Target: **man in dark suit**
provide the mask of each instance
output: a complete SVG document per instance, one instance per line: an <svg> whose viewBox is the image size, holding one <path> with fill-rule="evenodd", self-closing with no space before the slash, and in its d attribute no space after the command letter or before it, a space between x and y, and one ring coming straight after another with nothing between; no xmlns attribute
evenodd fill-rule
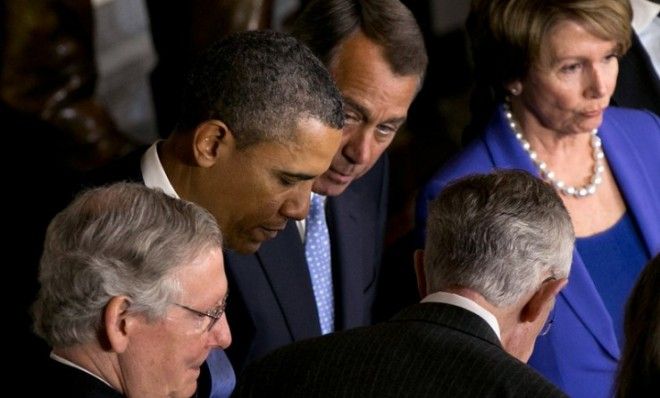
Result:
<svg viewBox="0 0 660 398"><path fill-rule="evenodd" d="M235 334L234 344L228 354L235 368L242 369L246 364L280 346L305 338L372 323L372 305L376 294L386 215L388 167L384 152L405 120L409 106L421 85L427 62L422 35L411 12L397 0L375 1L351 0L311 1L295 23L293 34L309 46L328 68L344 98L345 123L342 142L328 170L314 181L311 215L325 216L325 223L320 222L324 237L320 242L308 227L318 225L308 219L304 222L290 223L277 238L264 244L255 255L244 256L226 253L232 295L228 313ZM323 258L322 273L316 268L314 256ZM318 200L318 212L313 211Z"/></svg>
<svg viewBox="0 0 660 398"><path fill-rule="evenodd" d="M631 46L627 53L620 60L616 88L612 97L612 102L618 106L634 108L647 109L653 111L660 116L660 78L654 69L648 54L641 43L637 34L633 32Z"/></svg>
<svg viewBox="0 0 660 398"><path fill-rule="evenodd" d="M574 242L574 235L569 216L560 199L551 186L523 171L498 171L491 174L472 176L452 183L431 203L426 248L415 255L420 293L425 297L420 304L407 308L388 322L324 336L284 347L256 362L245 371L236 392L238 397L353 397L559 397L566 396L524 363L530 357L536 338L546 328L556 295L567 282Z"/></svg>
<svg viewBox="0 0 660 398"><path fill-rule="evenodd" d="M215 220L209 212L196 205L134 183L118 183L82 193L49 224L39 271L40 290L34 308L35 330L52 348L45 375L48 383L27 383L28 396L56 396L77 397L162 396L187 398L195 393L200 367L213 347L227 348L232 338L223 313L227 296L227 282L224 271L222 251L222 236Z"/></svg>
<svg viewBox="0 0 660 398"><path fill-rule="evenodd" d="M660 70L658 49L660 51L660 0L631 0L630 3L633 10L633 16L632 25L634 30L631 40L631 46L619 61L619 70L616 87L611 99L613 104L624 107L647 109L660 115L660 77L657 72Z"/></svg>
<svg viewBox="0 0 660 398"><path fill-rule="evenodd" d="M327 170L341 140L341 128L344 122L341 96L327 70L308 48L292 37L276 32L242 32L215 43L196 63L186 84L182 112L176 129L166 140L155 143L148 149L137 152L95 175L91 184L127 179L142 182L148 186L162 189L167 194L197 203L215 215L225 237L225 247L231 251L249 253L256 251L263 241L274 238L286 226L288 219L302 219L307 215L313 179ZM220 396L228 395L233 387L233 373L224 353L215 350L208 361L213 377L213 390L224 389ZM223 380L227 374L231 376L227 382L215 383L218 379Z"/></svg>

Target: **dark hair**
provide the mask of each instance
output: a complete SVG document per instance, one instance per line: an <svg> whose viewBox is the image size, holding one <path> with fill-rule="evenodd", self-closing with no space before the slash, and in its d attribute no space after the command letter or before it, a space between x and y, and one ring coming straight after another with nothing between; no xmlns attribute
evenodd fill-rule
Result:
<svg viewBox="0 0 660 398"><path fill-rule="evenodd" d="M189 74L185 85L181 114L175 131L185 132L195 128L201 122L211 119L221 120L233 131L240 149L258 142L276 140L289 141L298 123L305 118L314 118L333 128L342 129L344 120L341 96L327 70L308 48L291 36L271 31L250 31L236 33L211 45L197 60Z"/></svg>
<svg viewBox="0 0 660 398"><path fill-rule="evenodd" d="M421 81L425 73L428 61L422 33L412 13L399 0L312 0L295 22L292 33L312 49L315 54L329 67L340 44L359 29L363 34L383 48L383 54L393 73L404 76L419 75Z"/></svg>
<svg viewBox="0 0 660 398"><path fill-rule="evenodd" d="M628 398L649 396L649 392L660 391L660 253L648 263L640 275L627 303L624 323L625 343L619 366L619 370L616 383L616 398Z"/></svg>

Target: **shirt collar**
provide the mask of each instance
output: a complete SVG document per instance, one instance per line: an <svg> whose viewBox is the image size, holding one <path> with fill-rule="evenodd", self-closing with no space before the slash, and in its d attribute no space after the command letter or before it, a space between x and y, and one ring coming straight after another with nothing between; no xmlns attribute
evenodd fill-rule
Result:
<svg viewBox="0 0 660 398"><path fill-rule="evenodd" d="M440 291L442 292L436 292L428 295L420 302L424 303L429 302L449 304L460 307L477 315L484 319L493 330L501 342L501 338L499 324L496 317L491 313L475 302L465 297L452 293Z"/></svg>
<svg viewBox="0 0 660 398"><path fill-rule="evenodd" d="M141 159L141 171L145 185L150 188L160 188L165 194L178 199L179 197L166 174L158 155L157 147L160 141L157 141L144 153Z"/></svg>
<svg viewBox="0 0 660 398"><path fill-rule="evenodd" d="M95 378L99 380L114 390L115 388L109 383L105 380L99 376L80 366L58 355L51 351L50 358L62 364L79 370L86 373Z"/></svg>

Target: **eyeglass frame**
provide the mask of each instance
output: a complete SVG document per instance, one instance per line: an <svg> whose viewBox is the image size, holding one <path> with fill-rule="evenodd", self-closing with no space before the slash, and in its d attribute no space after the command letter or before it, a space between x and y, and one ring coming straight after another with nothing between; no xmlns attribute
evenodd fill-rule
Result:
<svg viewBox="0 0 660 398"><path fill-rule="evenodd" d="M550 312L545 322L538 335L540 336L544 336L548 334L554 322L554 318L555 312L553 307L550 311Z"/></svg>
<svg viewBox="0 0 660 398"><path fill-rule="evenodd" d="M550 311L538 335L539 336L544 336L548 334L554 322L555 311L554 304ZM547 278L543 281L541 285L542 285L547 282L552 280L556 280L556 278L552 276Z"/></svg>
<svg viewBox="0 0 660 398"><path fill-rule="evenodd" d="M224 298L222 304L219 305L215 312L208 312L200 311L185 305L175 302L171 302L171 304L175 305L199 316L205 316L211 318L209 325L204 332L210 332L217 322L221 319L224 314L226 309L227 303L228 293Z"/></svg>

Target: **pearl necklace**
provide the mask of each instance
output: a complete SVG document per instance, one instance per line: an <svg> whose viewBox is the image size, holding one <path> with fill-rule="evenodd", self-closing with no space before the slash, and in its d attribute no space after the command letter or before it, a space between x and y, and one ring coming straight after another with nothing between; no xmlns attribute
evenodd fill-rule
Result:
<svg viewBox="0 0 660 398"><path fill-rule="evenodd" d="M592 148L592 154L594 161L594 166L593 173L588 184L577 187L568 185L563 181L556 178L554 173L548 167L546 163L538 159L537 153L531 149L531 145L523 136L518 124L514 118L509 105L505 102L504 107L504 113L515 136L527 154L539 170L542 177L548 181L560 192L565 195L577 198L582 198L594 194L599 186L602 182L602 175L604 171L603 161L604 157L601 140L597 135L597 128L591 132L591 137L590 144Z"/></svg>

